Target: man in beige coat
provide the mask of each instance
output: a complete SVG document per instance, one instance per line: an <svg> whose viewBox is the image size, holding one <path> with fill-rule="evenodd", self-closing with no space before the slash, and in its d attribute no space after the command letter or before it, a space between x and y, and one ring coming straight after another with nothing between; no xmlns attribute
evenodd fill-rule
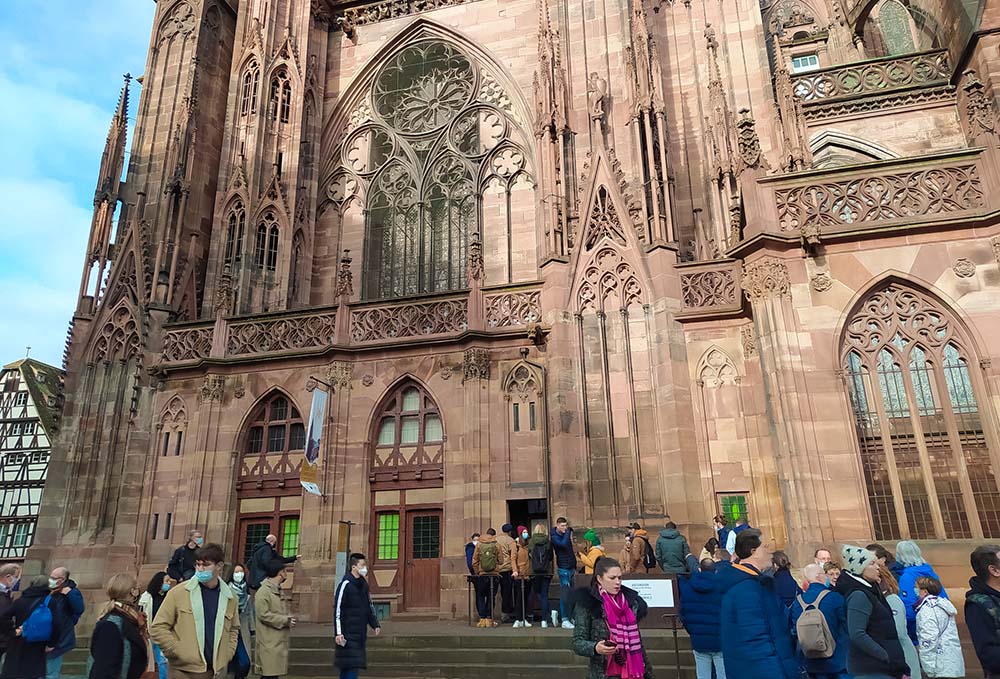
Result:
<svg viewBox="0 0 1000 679"><path fill-rule="evenodd" d="M296 618L289 615L286 604L281 598L280 588L286 577L284 562L267 563L265 578L255 596L256 622L256 662L261 679L272 679L288 673L289 638L291 629L296 623Z"/></svg>
<svg viewBox="0 0 1000 679"><path fill-rule="evenodd" d="M224 554L220 545L210 544L198 549L195 554L196 565L194 577L171 589L166 596L149 631L153 643L157 644L168 661L170 679L207 679L226 674L228 665L236 650L239 631L238 600L230 587L224 586L220 577L224 563Z"/></svg>

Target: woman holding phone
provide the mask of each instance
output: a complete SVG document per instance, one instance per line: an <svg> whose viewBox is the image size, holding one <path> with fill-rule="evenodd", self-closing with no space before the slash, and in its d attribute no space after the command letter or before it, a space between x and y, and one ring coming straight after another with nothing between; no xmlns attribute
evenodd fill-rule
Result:
<svg viewBox="0 0 1000 679"><path fill-rule="evenodd" d="M574 592L575 606L573 649L576 654L591 659L586 679L605 679L611 677L625 679L642 679L653 676L651 670L637 625L647 614L648 606L636 591L622 585L622 568L617 560L604 556L595 565L591 586Z"/></svg>

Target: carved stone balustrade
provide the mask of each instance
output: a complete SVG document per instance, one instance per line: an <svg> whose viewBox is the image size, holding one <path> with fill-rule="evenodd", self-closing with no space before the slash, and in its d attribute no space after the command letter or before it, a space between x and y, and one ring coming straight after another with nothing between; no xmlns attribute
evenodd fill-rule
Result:
<svg viewBox="0 0 1000 679"><path fill-rule="evenodd" d="M315 310L306 313L297 313L277 316L273 315L262 316L245 320L231 320L228 326L226 349L226 356L237 356L295 350L324 348L334 343L337 309Z"/></svg>
<svg viewBox="0 0 1000 679"><path fill-rule="evenodd" d="M213 324L209 322L195 325L188 324L182 327L175 327L167 330L164 336L161 360L165 363L177 363L204 359L210 356L213 340Z"/></svg>
<svg viewBox="0 0 1000 679"><path fill-rule="evenodd" d="M468 294L443 298L437 298L427 301L414 300L409 302L377 303L354 305L351 311L350 335L352 343L374 342L407 338L453 334L465 331L469 323L469 311Z"/></svg>
<svg viewBox="0 0 1000 679"><path fill-rule="evenodd" d="M696 320L734 316L741 314L743 310L743 296L741 284L741 268L739 260L729 259L715 260L678 264L677 269L680 277L682 310L677 320Z"/></svg>
<svg viewBox="0 0 1000 679"><path fill-rule="evenodd" d="M486 328L523 327L535 325L541 321L541 291L537 288L532 289L505 289L498 291L484 291L484 311Z"/></svg>
<svg viewBox="0 0 1000 679"><path fill-rule="evenodd" d="M996 192L987 190L998 181L995 159L978 148L905 159L897 159L761 178L745 201L747 224L744 235L745 241L762 233L788 240L803 240L810 244L830 239L896 229L924 228L950 222L970 222L1000 208Z"/></svg>
<svg viewBox="0 0 1000 679"><path fill-rule="evenodd" d="M793 93L806 104L823 103L855 97L865 97L900 90L936 87L947 84L952 74L946 50L929 51L863 61L797 74L793 78ZM808 106L805 112L808 118Z"/></svg>

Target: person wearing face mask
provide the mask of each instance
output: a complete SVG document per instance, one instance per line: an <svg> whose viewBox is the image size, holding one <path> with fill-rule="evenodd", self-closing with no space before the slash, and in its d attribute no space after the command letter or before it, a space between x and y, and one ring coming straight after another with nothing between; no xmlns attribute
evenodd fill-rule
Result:
<svg viewBox="0 0 1000 679"><path fill-rule="evenodd" d="M254 647L251 643L251 636L256 630L254 607L254 600L249 589L246 574L246 567L241 563L235 565L228 584L237 597L240 622L240 633L236 653L230 665L230 670L234 675L234 679L246 679L252 667L251 649Z"/></svg>
<svg viewBox="0 0 1000 679"><path fill-rule="evenodd" d="M476 574L473 567L473 557L476 546L479 544L480 534L479 532L472 534L469 542L465 546L465 550L467 566L470 576L475 576Z"/></svg>
<svg viewBox="0 0 1000 679"><path fill-rule="evenodd" d="M220 577L224 564L223 548L216 544L209 544L197 549L194 576L182 584L170 589L150 629L153 642L159 645L171 668L171 674L174 679L209 679L216 674L225 672L236 651L240 627L237 596L229 586L225 586Z"/></svg>
<svg viewBox="0 0 1000 679"><path fill-rule="evenodd" d="M118 573L110 577L106 590L109 600L101 611L92 635L87 670L87 679L139 679L153 664L153 655L148 636L146 617L137 604L139 593L137 580L132 574Z"/></svg>
<svg viewBox="0 0 1000 679"><path fill-rule="evenodd" d="M51 619L50 639L61 638L60 624L64 622L61 616L57 615L49 586L49 578L45 575L37 575L31 580L27 589L22 589L20 595L9 610L0 619L0 631L8 636L10 640L5 655L0 679L39 679L46 674L46 649L53 642L38 640L37 636L29 640L24 634L25 625L34 626L39 633L46 627L42 622L45 613L40 611L35 619L35 613L40 607L48 606ZM30 625L27 621L32 617L37 625Z"/></svg>
<svg viewBox="0 0 1000 679"><path fill-rule="evenodd" d="M138 605L145 615L148 624L152 623L172 584L172 580L163 570L153 576L139 599ZM167 662L157 644L152 644L152 652L158 671L158 679L167 679Z"/></svg>
<svg viewBox="0 0 1000 679"><path fill-rule="evenodd" d="M284 564L271 563L266 573L266 577L255 596L256 626L256 662L261 679L275 679L279 676L287 674L290 631L297 623L296 618L289 614L286 603L281 598L281 587L287 576Z"/></svg>
<svg viewBox="0 0 1000 679"><path fill-rule="evenodd" d="M530 594L531 571L528 541L530 535L528 529L524 526L518 526L512 554L512 571L515 612L513 628L529 628L533 626L528 620L528 613Z"/></svg>
<svg viewBox="0 0 1000 679"><path fill-rule="evenodd" d="M85 607L83 596L70 576L69 570L64 567L55 567L50 574L48 584L51 594L51 606L54 618L59 618L58 625L61 631L60 636L54 638L46 648L47 658L46 663L47 667L46 674L47 679L60 679L64 655L76 647L75 627L84 613Z"/></svg>
<svg viewBox="0 0 1000 679"><path fill-rule="evenodd" d="M349 558L349 570L344 576L337 588L334 599L335 657L335 666L339 669L340 679L357 679L360 669L367 669L366 645L368 627L372 628L376 636L381 635L381 628L375 612L366 578L368 571L365 555L358 553L352 553Z"/></svg>
<svg viewBox="0 0 1000 679"><path fill-rule="evenodd" d="M188 541L175 550L168 564L167 572L174 581L181 582L187 580L192 577L195 571L195 552L204 542L203 533L196 528L188 532Z"/></svg>
<svg viewBox="0 0 1000 679"><path fill-rule="evenodd" d="M0 567L0 619L7 615L13 605L12 593L19 580L21 571L19 564L9 563ZM0 632L0 666L2 666L3 657L6 652L7 646L10 640L10 635Z"/></svg>

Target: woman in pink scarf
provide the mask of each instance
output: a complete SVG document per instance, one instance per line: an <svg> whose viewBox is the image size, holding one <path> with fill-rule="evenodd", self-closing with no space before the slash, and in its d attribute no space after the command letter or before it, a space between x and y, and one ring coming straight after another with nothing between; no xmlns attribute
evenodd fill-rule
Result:
<svg viewBox="0 0 1000 679"><path fill-rule="evenodd" d="M647 605L636 592L622 585L622 569L618 561L605 557L597 562L591 587L575 592L575 612L573 642L574 651L579 655L590 658L587 679L643 679L652 675L642 643L637 623L647 614Z"/></svg>

